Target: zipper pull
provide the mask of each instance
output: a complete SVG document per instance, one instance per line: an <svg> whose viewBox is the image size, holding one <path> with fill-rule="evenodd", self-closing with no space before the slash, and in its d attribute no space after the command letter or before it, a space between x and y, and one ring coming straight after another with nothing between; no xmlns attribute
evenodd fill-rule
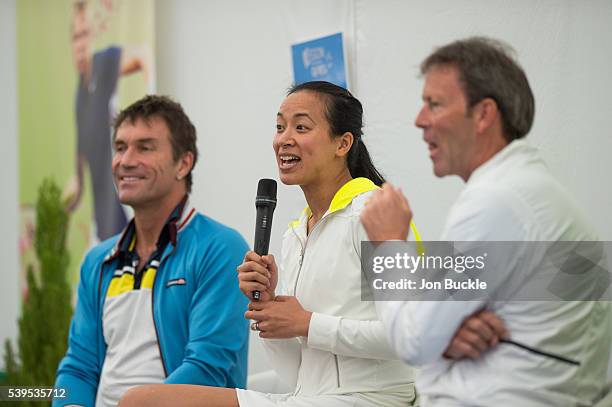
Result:
<svg viewBox="0 0 612 407"><path fill-rule="evenodd" d="M305 253L301 252L299 258L299 266L302 266L304 254Z"/></svg>

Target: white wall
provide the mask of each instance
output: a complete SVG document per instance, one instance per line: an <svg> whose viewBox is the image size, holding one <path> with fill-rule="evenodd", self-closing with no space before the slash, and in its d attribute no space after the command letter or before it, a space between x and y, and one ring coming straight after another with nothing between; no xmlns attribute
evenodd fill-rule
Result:
<svg viewBox="0 0 612 407"><path fill-rule="evenodd" d="M399 183L409 195L415 214L415 221L427 238L434 239L439 235L446 212L462 184L458 178L441 180L434 177L421 133L413 124L421 102L422 81L418 76L418 65L433 48L459 38L474 35L485 35L504 40L514 47L530 81L536 100L536 120L528 139L541 148L552 170L576 196L592 222L598 228L602 238L612 241L612 192L606 180L612 172L609 156L612 149L612 111L608 101L612 88L612 79L609 74L612 61L612 28L612 3L605 0L584 2L547 0L530 0L506 2L481 0L420 2L387 0L383 2L357 1L356 13L357 41L356 73L358 85L356 92L362 100L366 114L368 142L373 154L391 180Z"/></svg>
<svg viewBox="0 0 612 407"><path fill-rule="evenodd" d="M17 128L17 108L16 85L17 80L16 61L16 11L15 0L0 0L0 63L0 146L0 184L2 188L0 202L0 257L3 263L0 269L0 328L0 371L4 365L4 343L7 338L15 338L17 331L17 320L19 304L19 289L18 276L19 269L17 236L18 228Z"/></svg>
<svg viewBox="0 0 612 407"><path fill-rule="evenodd" d="M365 139L377 164L391 181L400 184L410 197L416 221L425 239L437 239L448 209L462 186L458 178L435 179L420 132L412 124L419 108L422 82L418 75L418 64L436 46L468 35L488 35L507 41L514 47L532 85L536 100L536 121L529 138L543 149L552 169L576 196L604 239L612 240L612 194L604 182L612 168L607 157L612 148L612 115L605 99L612 90L612 80L608 74L612 61L611 35L612 3L605 0L586 2L548 0L494 1L346 1L228 1L222 2L187 0L168 2L157 0L158 89L182 102L198 128L201 159L197 168L193 199L201 210L239 229L250 243L253 237L255 183L262 177L277 177L271 146L277 109L291 80L290 43L342 30L348 39L352 89L365 106ZM271 252L279 254L280 238L289 220L297 216L304 203L299 188L279 185L279 201L275 216ZM260 372L267 364L257 341L251 341L250 372Z"/></svg>
<svg viewBox="0 0 612 407"><path fill-rule="evenodd" d="M200 210L238 229L251 243L254 229L254 198L258 178L277 176L271 146L276 111L291 80L290 43L342 30L349 41L353 90L364 104L366 115L365 139L376 162L391 181L400 184L410 197L418 225L425 238L437 238L447 211L462 186L458 179L435 179L420 133L412 124L419 107L422 82L418 77L418 63L436 46L467 35L481 34L497 37L513 45L530 80L536 99L536 121L529 138L543 149L553 171L576 196L604 239L612 241L612 194L609 186L612 116L607 97L612 93L612 53L611 40L612 2L605 0L582 2L567 0L464 1L446 0L431 2L408 1L324 0L200 1L196 0L156 1L158 91L171 95L181 102L198 128L201 159L197 166L193 199ZM4 188L0 205L1 226L0 253L5 262L0 289L0 338L15 334L17 313L17 198L16 155L17 149L15 43L15 0L1 0L0 5L0 41L3 56L0 60L0 121L5 140L0 155L0 184ZM288 222L298 214L304 203L299 188L279 185L279 202L275 216L271 252L279 254L280 238ZM252 341L250 372L259 372L267 366L259 345Z"/></svg>

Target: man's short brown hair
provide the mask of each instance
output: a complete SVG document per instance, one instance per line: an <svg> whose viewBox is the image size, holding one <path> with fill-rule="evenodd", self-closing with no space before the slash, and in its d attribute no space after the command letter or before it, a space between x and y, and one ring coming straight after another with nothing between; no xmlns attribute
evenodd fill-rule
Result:
<svg viewBox="0 0 612 407"><path fill-rule="evenodd" d="M485 98L490 98L495 101L501 113L504 136L508 142L525 136L529 131L533 123L535 111L535 103L533 94L523 69L518 64L511 55L512 49L506 44L500 41L483 37L474 37L456 41L437 49L421 63L421 73L425 74L431 69L437 66L452 66L458 69L460 81L470 108Z"/></svg>

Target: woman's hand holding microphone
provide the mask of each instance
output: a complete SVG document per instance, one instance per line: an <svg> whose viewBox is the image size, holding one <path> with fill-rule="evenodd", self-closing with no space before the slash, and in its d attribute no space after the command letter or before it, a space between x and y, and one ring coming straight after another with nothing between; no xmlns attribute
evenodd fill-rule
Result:
<svg viewBox="0 0 612 407"><path fill-rule="evenodd" d="M240 289L250 300L249 309L245 314L245 318L255 320L250 329L260 332L259 336L263 338L290 338L300 336L307 336L312 313L303 309L297 298L290 296L276 296L275 291L278 281L278 270L273 255L261 256L250 250L246 255L243 264L237 268ZM253 291L260 291L260 301L253 301Z"/></svg>

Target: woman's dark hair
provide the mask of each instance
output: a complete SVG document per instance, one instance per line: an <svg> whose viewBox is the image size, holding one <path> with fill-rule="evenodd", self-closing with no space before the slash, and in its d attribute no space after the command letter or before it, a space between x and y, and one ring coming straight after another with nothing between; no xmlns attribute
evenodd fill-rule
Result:
<svg viewBox="0 0 612 407"><path fill-rule="evenodd" d="M386 180L374 166L368 151L362 139L363 131L363 109L361 103L347 90L341 87L325 81L312 81L293 86L286 95L290 95L302 91L309 91L314 92L322 96L325 102L325 114L330 125L332 137L338 137L347 132L353 135L354 140L347 157L347 165L352 178L363 177L367 178L380 187Z"/></svg>

